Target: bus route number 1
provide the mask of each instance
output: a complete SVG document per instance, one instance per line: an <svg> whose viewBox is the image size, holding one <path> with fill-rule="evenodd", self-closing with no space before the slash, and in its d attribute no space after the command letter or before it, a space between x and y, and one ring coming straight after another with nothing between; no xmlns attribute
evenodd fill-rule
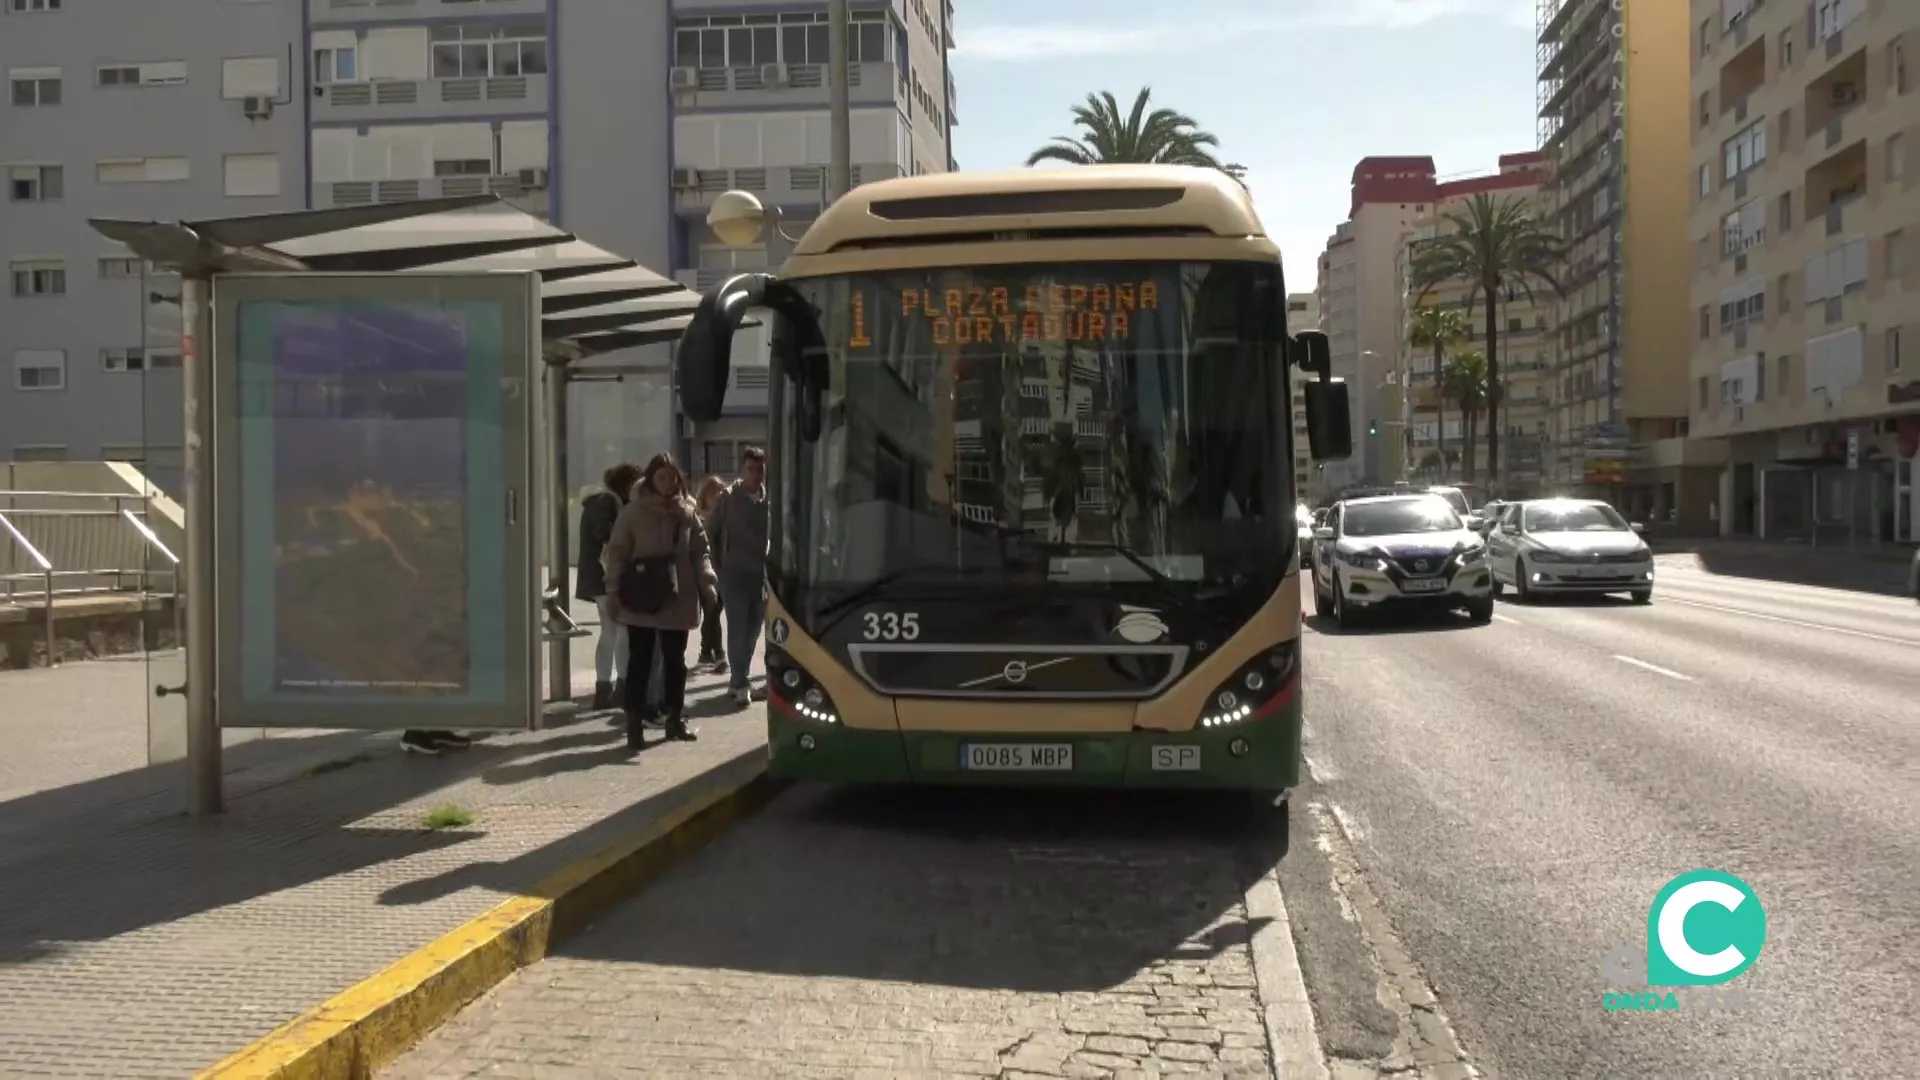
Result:
<svg viewBox="0 0 1920 1080"><path fill-rule="evenodd" d="M870 641L913 641L919 637L921 630L918 612L866 612L864 618L864 639Z"/></svg>

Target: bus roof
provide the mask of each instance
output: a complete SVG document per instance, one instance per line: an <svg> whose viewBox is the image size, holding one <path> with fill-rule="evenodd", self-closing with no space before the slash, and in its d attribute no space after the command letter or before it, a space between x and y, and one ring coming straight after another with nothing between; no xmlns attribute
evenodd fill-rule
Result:
<svg viewBox="0 0 1920 1080"><path fill-rule="evenodd" d="M890 249L896 259L903 248L956 247L988 243L1174 240L1228 242L1246 258L1279 258L1244 188L1219 170L1173 165L1094 165L1058 168L936 174L882 181L855 187L814 221L793 251L795 263ZM801 274L833 270L795 267Z"/></svg>

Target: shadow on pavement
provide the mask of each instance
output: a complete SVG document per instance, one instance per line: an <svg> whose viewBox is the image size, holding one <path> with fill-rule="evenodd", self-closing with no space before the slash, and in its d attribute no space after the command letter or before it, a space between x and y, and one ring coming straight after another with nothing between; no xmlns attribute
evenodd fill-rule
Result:
<svg viewBox="0 0 1920 1080"><path fill-rule="evenodd" d="M391 736L344 733L302 740L310 750L291 766L282 758L271 781L247 787L234 772L274 753L276 739L227 748L229 810L212 819L190 819L180 807L186 782L184 763L155 766L0 802L0 881L0 965L21 963L58 952L64 942L98 941L409 856L456 845L477 834L416 828L358 827L353 823L432 793L527 754L545 753L548 741L494 746L485 741L433 760L400 755Z"/></svg>
<svg viewBox="0 0 1920 1080"><path fill-rule="evenodd" d="M1724 543L1718 545L1672 542L1655 545L1656 555L1691 557L1702 572L1722 577L1804 585L1884 596L1905 597L1910 552L1876 550L1850 552L1843 548Z"/></svg>
<svg viewBox="0 0 1920 1080"><path fill-rule="evenodd" d="M1284 853L1285 834L1247 842L1236 831L1245 802L1210 796L949 789L840 789L808 785L789 790L756 818L723 836L624 907L557 951L572 958L787 976L822 977L1039 993L1106 991L1167 958L1203 958L1245 946L1263 921L1249 921L1242 905L1246 888Z"/></svg>

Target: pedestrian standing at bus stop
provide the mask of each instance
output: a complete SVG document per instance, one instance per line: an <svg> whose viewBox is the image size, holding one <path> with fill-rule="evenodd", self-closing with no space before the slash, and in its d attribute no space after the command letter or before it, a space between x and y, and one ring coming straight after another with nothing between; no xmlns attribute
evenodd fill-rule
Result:
<svg viewBox="0 0 1920 1080"><path fill-rule="evenodd" d="M709 521L716 570L719 575L729 666L729 689L736 707L744 708L754 700L764 700L765 689L751 687L749 679L753 655L765 616L765 562L768 551L768 508L765 481L766 456L763 450L750 446L743 451L739 477L721 494Z"/></svg>
<svg viewBox="0 0 1920 1080"><path fill-rule="evenodd" d="M703 611L700 632L700 648L697 665L716 674L725 674L729 670L722 635L722 608L717 599L715 603ZM718 475L709 475L701 484L696 502L696 510L712 538L712 515L727 485Z"/></svg>
<svg viewBox="0 0 1920 1080"><path fill-rule="evenodd" d="M621 681L617 667L625 652L624 629L614 616L602 560L604 549L619 515L642 471L631 462L622 462L606 470L602 477L604 488L587 496L582 503L576 578L576 598L596 604L599 615L599 630L595 647L596 678L592 706L595 710L611 709L620 701Z"/></svg>
<svg viewBox="0 0 1920 1080"><path fill-rule="evenodd" d="M602 557L615 619L627 628L628 649L625 691L628 748L638 750L644 745L644 727L660 725L671 740L692 741L697 736L684 717L687 675L686 654L690 632L698 625L701 609L714 599L715 581L706 532L687 493L684 476L671 455L663 452L650 460L615 523ZM660 659L662 717L654 721L646 712L655 655Z"/></svg>

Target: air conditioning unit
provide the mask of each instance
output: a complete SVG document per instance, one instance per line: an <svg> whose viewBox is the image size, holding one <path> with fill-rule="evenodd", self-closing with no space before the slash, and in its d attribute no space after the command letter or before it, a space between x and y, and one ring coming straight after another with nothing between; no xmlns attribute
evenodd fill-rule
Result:
<svg viewBox="0 0 1920 1080"><path fill-rule="evenodd" d="M672 90L683 91L698 89L698 74L695 68L681 67L671 68L670 83Z"/></svg>
<svg viewBox="0 0 1920 1080"><path fill-rule="evenodd" d="M538 190L546 188L548 181L548 169L541 167L518 169L517 180L520 187L529 190Z"/></svg>
<svg viewBox="0 0 1920 1080"><path fill-rule="evenodd" d="M780 63L768 63L760 66L760 74L763 84L769 86L784 86L788 83L789 77L787 65Z"/></svg>
<svg viewBox="0 0 1920 1080"><path fill-rule="evenodd" d="M1830 100L1833 105L1840 106L1852 105L1859 100L1859 91L1857 84L1850 83L1837 83L1831 88Z"/></svg>
<svg viewBox="0 0 1920 1080"><path fill-rule="evenodd" d="M273 111L274 101L271 97L257 95L242 97L243 116L252 119L262 119L270 117Z"/></svg>
<svg viewBox="0 0 1920 1080"><path fill-rule="evenodd" d="M671 178L671 186L676 190L697 190L700 185L698 170L687 168L677 168L672 171Z"/></svg>

